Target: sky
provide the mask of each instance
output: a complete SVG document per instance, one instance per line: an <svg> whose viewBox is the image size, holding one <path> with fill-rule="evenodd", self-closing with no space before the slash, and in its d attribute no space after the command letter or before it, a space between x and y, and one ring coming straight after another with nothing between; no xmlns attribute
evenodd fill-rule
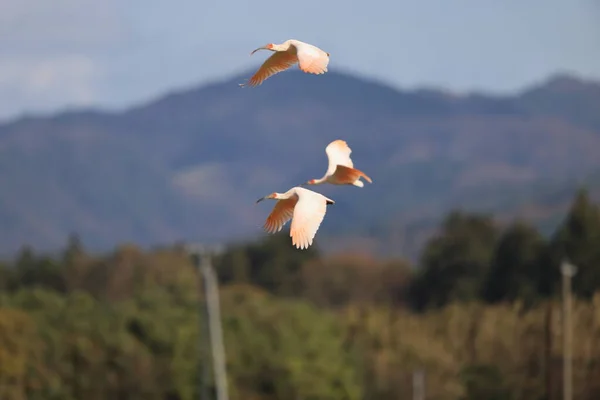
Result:
<svg viewBox="0 0 600 400"><path fill-rule="evenodd" d="M250 51L269 42L279 43L292 38L312 43L331 53L330 68L365 76L399 88L438 87L458 92L475 91L510 93L540 82L559 72L575 73L584 78L600 80L600 0L372 0L359 2L350 0L308 0L286 3L273 0L180 0L171 2L154 0L1 0L0 5L0 119L6 120L24 115L53 113L64 109L96 106L108 109L118 109L149 101L166 93L233 77L258 67L268 54L260 52L250 56Z"/></svg>

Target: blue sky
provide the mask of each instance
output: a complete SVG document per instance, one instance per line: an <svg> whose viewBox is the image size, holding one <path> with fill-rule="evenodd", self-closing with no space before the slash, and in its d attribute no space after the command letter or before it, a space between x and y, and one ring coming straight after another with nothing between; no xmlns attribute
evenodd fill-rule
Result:
<svg viewBox="0 0 600 400"><path fill-rule="evenodd" d="M431 0L427 1L375 0L356 2L349 0L306 0L301 2L222 0L182 0L169 2L153 0L1 0L0 8L0 119L10 118L26 113L45 113L72 107L100 106L114 109L145 101L172 90L224 79L258 66L268 54L258 53L250 57L249 52L259 46L292 38L310 42L331 53L330 69L339 69L377 79L398 87L437 86L456 91L484 90L494 92L515 91L560 71L573 72L587 78L600 79L600 0Z"/></svg>

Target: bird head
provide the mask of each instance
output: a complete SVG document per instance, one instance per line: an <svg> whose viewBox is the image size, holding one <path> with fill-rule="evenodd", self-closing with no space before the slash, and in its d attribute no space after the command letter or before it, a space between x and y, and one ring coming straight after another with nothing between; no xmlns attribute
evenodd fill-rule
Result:
<svg viewBox="0 0 600 400"><path fill-rule="evenodd" d="M258 48L254 50L250 53L251 55L260 50L269 50L274 51L274 49L275 45L272 43L270 43Z"/></svg>
<svg viewBox="0 0 600 400"><path fill-rule="evenodd" d="M276 199L278 195L276 194L278 193L272 193L268 195L260 198L255 202L258 203L266 199Z"/></svg>

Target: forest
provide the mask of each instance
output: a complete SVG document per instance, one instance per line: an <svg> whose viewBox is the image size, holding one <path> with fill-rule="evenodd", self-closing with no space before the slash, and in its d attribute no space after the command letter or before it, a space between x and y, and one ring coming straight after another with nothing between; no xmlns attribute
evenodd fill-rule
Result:
<svg viewBox="0 0 600 400"><path fill-rule="evenodd" d="M562 398L563 327L560 263L566 259L578 268L573 280L573 388L575 400L600 399L600 204L594 203L584 188L575 195L567 213L551 235L545 236L523 220L500 225L492 215L455 210L446 215L435 234L428 240L416 265L402 259L387 259L359 253L322 254L317 245L303 251L292 248L287 231L247 243L232 243L213 261L219 280L229 393L231 400L393 400L413 399L413 373L423 372L425 400L553 400ZM146 249L125 242L106 254L92 254L74 233L59 254L47 255L25 246L14 259L0 262L0 399L7 400L143 399L184 400L199 399L200 370L210 362L199 347L203 337L199 309L203 296L199 274L183 244Z"/></svg>

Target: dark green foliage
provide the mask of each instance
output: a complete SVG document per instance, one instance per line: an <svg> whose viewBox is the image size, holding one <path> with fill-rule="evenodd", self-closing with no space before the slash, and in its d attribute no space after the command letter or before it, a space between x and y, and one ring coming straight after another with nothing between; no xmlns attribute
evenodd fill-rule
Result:
<svg viewBox="0 0 600 400"><path fill-rule="evenodd" d="M453 300L473 300L479 297L485 277L487 276L498 233L491 217L480 215L471 215L456 211L449 214L443 223L440 233L428 241L421 258L421 268L411 290L414 305L418 310L428 306L440 307Z"/></svg>
<svg viewBox="0 0 600 400"><path fill-rule="evenodd" d="M550 290L556 290L560 277L559 273L560 263L567 259L579 268L573 279L573 289L578 295L589 298L594 294L600 284L600 205L592 203L587 190L581 189L577 195L566 217L553 236L550 243L548 262L546 268L553 269L546 272L550 280L547 284Z"/></svg>
<svg viewBox="0 0 600 400"><path fill-rule="evenodd" d="M503 381L502 375L498 368L491 365L467 365L461 372L460 376L465 388L465 394L460 400L513 400L514 397Z"/></svg>
<svg viewBox="0 0 600 400"><path fill-rule="evenodd" d="M544 239L533 227L521 222L517 222L509 227L501 236L494 252L489 273L485 284L483 296L487 301L494 302L507 300L512 301L520 299L530 302L535 300L538 295L538 285L541 279L542 271L542 256L546 244Z"/></svg>
<svg viewBox="0 0 600 400"><path fill-rule="evenodd" d="M559 323L560 305L552 297L559 280L558 265L565 256L578 266L581 278L575 280L575 291L582 296L574 303L574 379L578 398L595 398L600 380L600 348L594 344L600 331L600 280L597 273L600 208L582 191L574 200L570 212L548 243L533 227L518 221L501 230L489 216L456 211L447 216L439 233L428 241L419 269L413 273L405 260L381 259L355 252L323 256L315 246L304 252L290 246L288 233L268 236L256 243L231 245L215 263L221 283L221 304L230 400L361 400L369 397L384 400L411 400L413 370L425 370L425 398L444 400L523 400L557 398L559 387L562 328ZM210 355L202 344L207 339L200 310L202 291L198 272L180 245L146 251L126 243L105 254L91 255L76 236L72 235L62 252L54 258L25 247L13 261L0 263L0 398L23 400L129 399L172 400L198 399L201 367L211 373ZM424 312L413 313L407 303ZM209 380L207 390L214 392L214 386Z"/></svg>
<svg viewBox="0 0 600 400"><path fill-rule="evenodd" d="M224 283L233 282L248 282L280 295L296 295L300 289L300 279L299 275L301 267L305 262L318 257L319 253L316 246L312 246L304 250L300 250L290 245L289 233L281 232L274 235L265 236L260 242L237 246L233 247L217 260L216 266L220 277Z"/></svg>
<svg viewBox="0 0 600 400"><path fill-rule="evenodd" d="M291 399L295 398L312 399L326 398L356 400L361 399L362 386L356 370L357 357L342 346L344 342L339 339L344 335L343 327L335 315L320 311L313 305L302 302L278 299L252 288L232 286L227 292L227 302L222 305L232 311L225 317L224 326L230 346L228 352L236 356L231 358L230 370L236 378L234 383L237 390L246 391L252 394L266 394L278 399Z"/></svg>
<svg viewBox="0 0 600 400"><path fill-rule="evenodd" d="M60 292L65 292L66 288L65 276L62 265L58 261L46 256L36 257L32 249L28 247L24 247L19 254L16 261L14 273L16 282L21 286L36 286L54 290Z"/></svg>

